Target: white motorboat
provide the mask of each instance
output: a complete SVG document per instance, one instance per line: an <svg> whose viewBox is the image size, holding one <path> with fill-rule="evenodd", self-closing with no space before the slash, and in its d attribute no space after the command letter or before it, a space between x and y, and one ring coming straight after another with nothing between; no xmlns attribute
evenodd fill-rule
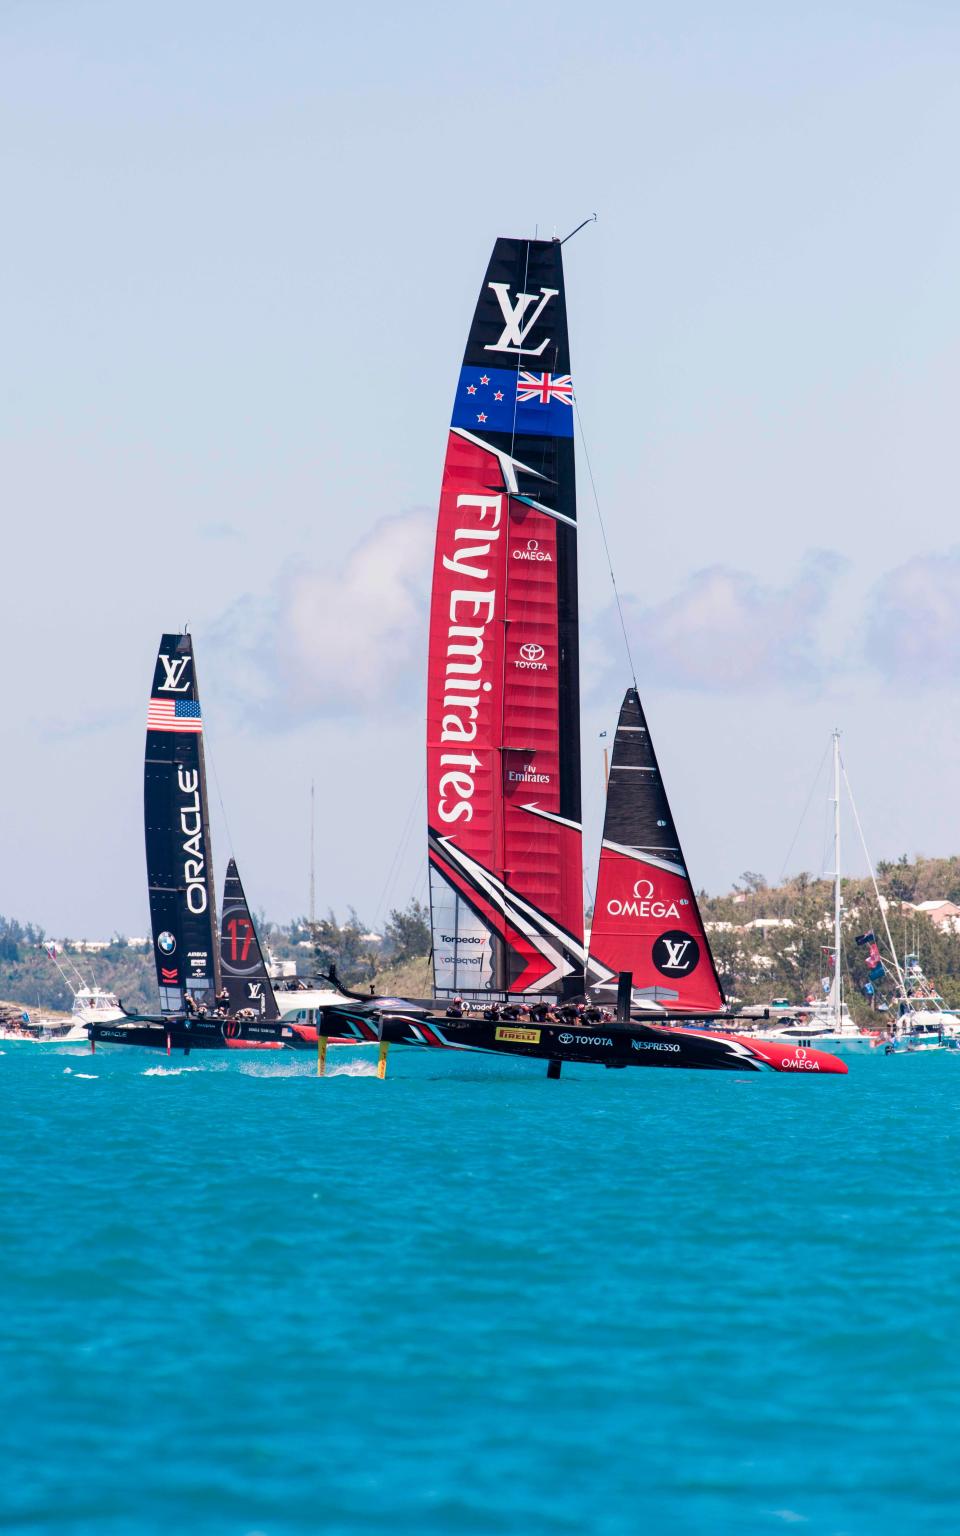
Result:
<svg viewBox="0 0 960 1536"><path fill-rule="evenodd" d="M108 1023L123 1018L123 1014L114 995L95 985L82 985L75 989L68 980L74 999L69 1020L38 1013L30 1014L25 1008L18 1018L0 1023L0 1039L59 1044L88 1043L87 1025L96 1022Z"/></svg>
<svg viewBox="0 0 960 1536"><path fill-rule="evenodd" d="M960 1040L960 1015L946 1006L944 1000L923 971L918 954L909 954L904 957L903 981L904 990L894 1028L893 1041L895 1047L909 1051L928 1051L942 1049L949 1043Z"/></svg>

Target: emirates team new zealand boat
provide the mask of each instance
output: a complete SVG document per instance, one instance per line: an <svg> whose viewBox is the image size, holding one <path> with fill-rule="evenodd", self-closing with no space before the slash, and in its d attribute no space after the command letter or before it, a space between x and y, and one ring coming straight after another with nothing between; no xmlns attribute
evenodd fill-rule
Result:
<svg viewBox="0 0 960 1536"><path fill-rule="evenodd" d="M275 1000L234 861L227 875L222 953L218 937L200 705L191 635L163 635L155 667L147 720L144 777L145 838L153 945L160 999L160 1015L129 1015L121 1022L91 1024L88 1031L92 1047L98 1042L176 1049L245 1047L280 1048L283 1043Z"/></svg>
<svg viewBox="0 0 960 1536"><path fill-rule="evenodd" d="M557 1075L562 1061L588 1061L609 1066L680 1066L712 1069L846 1072L844 1064L820 1052L755 1044L728 1032L729 1016L693 1030L684 1021L721 1010L724 1002L635 688L626 695L617 733L590 956L584 946L580 768L577 543L572 383L560 241L499 239L480 292L457 385L440 496L430 624L427 721L428 830L435 1008L381 1017L382 1041L538 1057ZM632 1005L671 1009L670 1024L631 1017ZM619 996L618 1018L611 1020L596 999Z"/></svg>

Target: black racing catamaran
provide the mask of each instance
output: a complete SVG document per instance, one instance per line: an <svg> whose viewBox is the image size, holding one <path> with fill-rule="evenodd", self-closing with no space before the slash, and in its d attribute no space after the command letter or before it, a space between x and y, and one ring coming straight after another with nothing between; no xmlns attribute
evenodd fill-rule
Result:
<svg viewBox="0 0 960 1536"><path fill-rule="evenodd" d="M163 635L156 661L148 710L144 768L145 843L153 946L160 1001L160 1015L128 1015L125 1022L90 1025L88 1032L92 1046L99 1042L175 1049L282 1046L276 1007L263 998L263 1008L251 1008L241 971L228 968L224 992L214 890L201 711L191 635L184 633ZM240 968L249 963L254 942L260 967L262 957L233 861L233 885L227 890L235 899L227 918L238 938L238 953L245 951L241 928L245 912L251 935ZM262 979L255 969L249 980L262 986Z"/></svg>
<svg viewBox="0 0 960 1536"><path fill-rule="evenodd" d="M562 1062L736 1070L846 1072L844 1064L820 1052L771 1048L724 1031L729 1015L708 1030L683 1025L724 1005L636 692L628 693L621 716L601 870L601 890L610 910L599 922L589 963L584 946L580 789L577 549L573 406L561 241L498 239L475 308L455 397L440 496L430 624L427 717L428 836L435 1008L381 1016L381 1041L541 1058L556 1077ZM669 1024L631 1017L632 969L637 969L638 997L676 1010ZM616 1020L594 1002L597 986L618 993Z"/></svg>

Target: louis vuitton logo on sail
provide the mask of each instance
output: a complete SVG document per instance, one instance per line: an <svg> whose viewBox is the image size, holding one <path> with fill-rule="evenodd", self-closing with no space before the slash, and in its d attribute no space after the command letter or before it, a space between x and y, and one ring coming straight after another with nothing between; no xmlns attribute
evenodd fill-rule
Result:
<svg viewBox="0 0 960 1536"><path fill-rule="evenodd" d="M667 958L663 961L665 968L678 970L684 969L686 964L685 957L690 948L690 940L675 941L668 939L664 939L664 947L667 952Z"/></svg>
<svg viewBox="0 0 960 1536"><path fill-rule="evenodd" d="M190 656L172 657L160 652L159 658L164 670L164 680L159 686L158 691L169 692L186 692L190 686L188 668Z"/></svg>
<svg viewBox="0 0 960 1536"><path fill-rule="evenodd" d="M503 495L460 494L457 498L457 511L464 523L453 531L454 552L442 554L442 566L464 582L477 585L453 588L449 597L441 743L467 745L475 741L482 696L491 692L494 685L484 677L486 632L494 617L497 599L493 561L502 532ZM473 751L441 753L437 813L443 823L472 820L475 775L482 761Z"/></svg>
<svg viewBox="0 0 960 1536"><path fill-rule="evenodd" d="M511 300L509 283L491 282L488 286L496 295L505 324L498 342L486 344L484 350L503 352L514 355L525 353L530 356L540 356L550 341L549 337L544 338L538 347L529 347L525 345L527 337L551 299L557 296L559 290L542 287L539 295L519 292L515 301ZM529 306L536 304L535 310L528 315Z"/></svg>

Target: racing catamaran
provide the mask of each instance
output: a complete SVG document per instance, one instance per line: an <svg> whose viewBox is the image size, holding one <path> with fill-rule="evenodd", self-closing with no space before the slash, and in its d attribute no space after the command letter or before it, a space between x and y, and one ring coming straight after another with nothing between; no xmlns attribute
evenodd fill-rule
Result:
<svg viewBox="0 0 960 1536"><path fill-rule="evenodd" d="M174 1048L280 1047L282 1042L274 1013L233 1007L242 997L243 976L228 970L228 990L224 993L214 889L201 710L191 635L164 634L158 651L148 709L144 765L144 807L146 858L153 947L160 1002L160 1015L129 1015L119 1022L90 1024L88 1031L90 1042ZM243 893L233 864L236 887Z"/></svg>
<svg viewBox="0 0 960 1536"><path fill-rule="evenodd" d="M440 495L430 623L427 701L427 793L434 994L443 1011L412 1010L381 1017L380 1039L392 1042L540 1057L556 1077L563 1061L727 1069L846 1072L845 1065L821 1053L751 1043L726 1032L686 1029L681 1021L723 1007L723 997L683 862L636 691L629 691L621 714L598 891L603 906L588 961L584 945L580 768L577 543L572 382L560 240L498 239L483 281L457 383ZM677 1013L670 1025L631 1019L631 972L637 979L637 1003L669 1004ZM617 1020L586 997L588 987L618 993Z"/></svg>

